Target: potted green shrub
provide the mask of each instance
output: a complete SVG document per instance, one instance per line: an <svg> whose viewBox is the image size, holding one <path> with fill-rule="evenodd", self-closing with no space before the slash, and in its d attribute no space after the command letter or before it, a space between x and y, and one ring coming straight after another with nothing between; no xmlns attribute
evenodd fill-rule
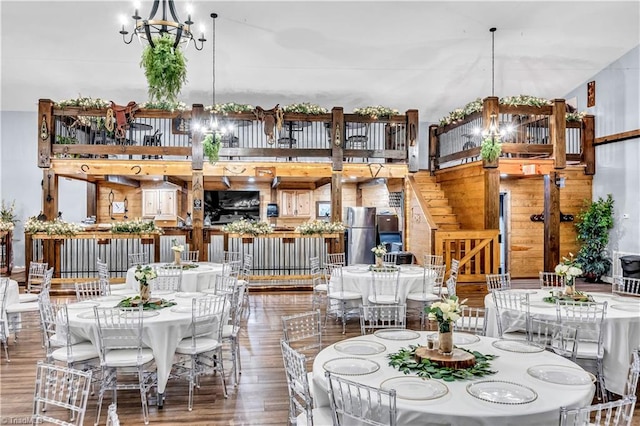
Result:
<svg viewBox="0 0 640 426"><path fill-rule="evenodd" d="M150 100L176 102L182 86L186 81L186 58L180 49L174 48L172 38L167 35L160 37L153 38L154 46L148 45L143 50L140 66L144 68L148 84L148 91Z"/></svg>
<svg viewBox="0 0 640 426"><path fill-rule="evenodd" d="M501 146L500 139L495 137L490 138L486 138L482 141L480 154L482 159L483 159L484 167L489 167L493 168L498 167L498 159L501 153Z"/></svg>
<svg viewBox="0 0 640 426"><path fill-rule="evenodd" d="M595 282L608 272L611 266L612 262L606 250L609 239L609 232L613 227L613 209L614 201L611 194L608 194L606 199L599 197L597 201L587 202L584 209L578 214L575 226L577 231L577 239L581 244L576 259L581 266L585 279L590 282Z"/></svg>

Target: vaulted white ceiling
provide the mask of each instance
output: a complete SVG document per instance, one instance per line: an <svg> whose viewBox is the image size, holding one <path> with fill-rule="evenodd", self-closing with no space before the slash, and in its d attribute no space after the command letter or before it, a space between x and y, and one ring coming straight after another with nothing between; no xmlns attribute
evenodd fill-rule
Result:
<svg viewBox="0 0 640 426"><path fill-rule="evenodd" d="M418 108L421 121L435 122L450 111L474 99L491 95L491 39L489 27L497 27L495 42L495 95L502 96L525 94L549 98L561 97L640 43L640 1L493 1L410 1L285 1L193 1L195 25L205 24L208 41L201 52L188 48L188 80L180 98L187 103L212 104L213 65L211 11L220 14L216 24L216 101L248 103L266 108L300 102L312 102L328 108L341 105L349 113L353 108L378 104L403 110ZM2 110L17 111L36 110L39 97L59 100L81 96L97 97L121 103L146 101L146 79L139 65L142 46L136 41L126 46L118 33L121 15L132 15L133 3L116 1L22 1L1 1ZM146 17L152 2L143 0L139 11ZM175 0L183 21L186 1Z"/></svg>

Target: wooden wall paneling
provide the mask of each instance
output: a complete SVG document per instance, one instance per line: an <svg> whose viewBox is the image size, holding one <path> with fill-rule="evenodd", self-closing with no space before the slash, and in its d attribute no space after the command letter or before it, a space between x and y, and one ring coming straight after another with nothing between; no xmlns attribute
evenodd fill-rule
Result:
<svg viewBox="0 0 640 426"><path fill-rule="evenodd" d="M544 197L545 201L544 216L544 271L553 271L560 260L560 190L555 182L559 174L555 172L544 176Z"/></svg>
<svg viewBox="0 0 640 426"><path fill-rule="evenodd" d="M40 99L38 109L38 122L37 165L41 168L46 168L50 167L51 161L51 146L53 139L52 137L54 133L53 115L53 101L49 99Z"/></svg>
<svg viewBox="0 0 640 426"><path fill-rule="evenodd" d="M113 198L114 202L124 202L125 197L127 200L127 211L126 216L130 219L142 217L142 188L137 188L105 182L101 182L97 185L96 194L96 215L97 223L109 223L113 221L122 221L127 220L124 218L125 213L111 214L109 207L109 195L113 190ZM115 217L112 221L111 217Z"/></svg>
<svg viewBox="0 0 640 426"><path fill-rule="evenodd" d="M441 170L436 173L436 179L448 200L451 207L461 225L462 229L484 229L484 178L483 169L480 163L472 165L457 167L453 170Z"/></svg>

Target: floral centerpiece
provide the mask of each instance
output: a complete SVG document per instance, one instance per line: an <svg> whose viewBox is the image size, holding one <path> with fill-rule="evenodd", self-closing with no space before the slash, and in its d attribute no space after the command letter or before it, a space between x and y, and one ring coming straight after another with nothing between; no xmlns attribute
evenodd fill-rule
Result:
<svg viewBox="0 0 640 426"><path fill-rule="evenodd" d="M391 117L399 114L398 110L378 105L376 106L369 106L361 108L355 108L353 111L354 114L365 116L368 116L373 119L377 119L380 117Z"/></svg>
<svg viewBox="0 0 640 426"><path fill-rule="evenodd" d="M383 267L383 256L387 254L387 250L385 246L381 244L374 247L371 250L374 254L376 262L374 267Z"/></svg>
<svg viewBox="0 0 640 426"><path fill-rule="evenodd" d="M147 265L148 266L137 265L136 270L134 274L135 279L138 281L139 285L140 298L144 304L150 300L150 289L149 285L151 280L155 279L157 275L155 271L151 266Z"/></svg>
<svg viewBox="0 0 640 426"><path fill-rule="evenodd" d="M563 261L555 267L555 273L561 276L565 277L565 293L569 295L573 294L575 291L574 284L575 286L575 278L583 273L581 266L574 258L573 254L569 252L569 258L563 256Z"/></svg>
<svg viewBox="0 0 640 426"><path fill-rule="evenodd" d="M467 299L460 302L457 296L453 295L445 298L441 301L432 303L426 310L429 320L437 321L439 334L439 352L445 355L453 354L453 338L452 334L453 328L453 323L457 321L461 315L461 309Z"/></svg>
<svg viewBox="0 0 640 426"><path fill-rule="evenodd" d="M141 219L140 217L130 221L113 222L111 225L111 233L123 233L146 234L156 233L160 234L162 233L162 229L156 226L154 221Z"/></svg>
<svg viewBox="0 0 640 426"><path fill-rule="evenodd" d="M327 109L315 104L304 102L306 103L299 103L288 105L282 108L285 113L298 113L303 114L314 115L327 114L328 110Z"/></svg>
<svg viewBox="0 0 640 426"><path fill-rule="evenodd" d="M245 219L241 219L241 220L233 222L227 225L223 226L222 230L227 233L234 233L242 235L247 234L255 236L263 234L268 234L273 232L271 225L265 222L255 222L249 221Z"/></svg>
<svg viewBox="0 0 640 426"><path fill-rule="evenodd" d="M180 244L177 243L177 240L173 239L172 242L171 250L173 251L174 255L174 264L176 265L180 265L181 263L181 256L185 249L184 245Z"/></svg>
<svg viewBox="0 0 640 426"><path fill-rule="evenodd" d="M73 223L66 222L58 218L52 221L41 221L34 217L30 217L25 224L25 233L32 233L43 232L51 235L74 236L81 230L80 226Z"/></svg>
<svg viewBox="0 0 640 426"><path fill-rule="evenodd" d="M13 231L16 222L18 222L17 216L15 214L15 202L12 202L10 206L6 206L3 199L0 211L0 231Z"/></svg>
<svg viewBox="0 0 640 426"><path fill-rule="evenodd" d="M344 224L341 222L329 222L321 220L312 220L304 223L298 226L295 230L300 233L304 235L322 234L329 233L339 233L344 232L345 228Z"/></svg>
<svg viewBox="0 0 640 426"><path fill-rule="evenodd" d="M204 110L213 114L219 114L226 115L232 113L248 113L254 111L255 107L249 104L240 104L232 102L227 103L219 104L205 106Z"/></svg>

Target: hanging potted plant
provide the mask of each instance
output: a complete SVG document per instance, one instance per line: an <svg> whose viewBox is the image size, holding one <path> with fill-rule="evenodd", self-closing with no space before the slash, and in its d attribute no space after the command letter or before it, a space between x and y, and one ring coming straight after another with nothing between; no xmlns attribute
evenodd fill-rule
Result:
<svg viewBox="0 0 640 426"><path fill-rule="evenodd" d="M613 206L614 202L610 193L605 200L599 197L597 201L592 202L578 214L575 226L577 231L577 239L582 245L579 250L576 259L581 266L585 279L590 282L595 282L608 272L611 266L612 262L606 250L609 238L609 232L613 227Z"/></svg>
<svg viewBox="0 0 640 426"><path fill-rule="evenodd" d="M498 159L501 153L501 145L499 137L488 137L482 141L480 154L483 161L483 166L486 168L494 168L498 167Z"/></svg>
<svg viewBox="0 0 640 426"><path fill-rule="evenodd" d="M222 137L221 134L216 132L217 133L211 133L206 135L202 142L204 155L208 158L209 162L212 164L218 161L219 155L219 151Z"/></svg>
<svg viewBox="0 0 640 426"><path fill-rule="evenodd" d="M148 91L150 100L176 102L182 86L186 81L186 58L180 49L174 48L174 41L167 35L160 37L153 38L154 46L148 45L143 50L140 66L144 68L148 84Z"/></svg>

